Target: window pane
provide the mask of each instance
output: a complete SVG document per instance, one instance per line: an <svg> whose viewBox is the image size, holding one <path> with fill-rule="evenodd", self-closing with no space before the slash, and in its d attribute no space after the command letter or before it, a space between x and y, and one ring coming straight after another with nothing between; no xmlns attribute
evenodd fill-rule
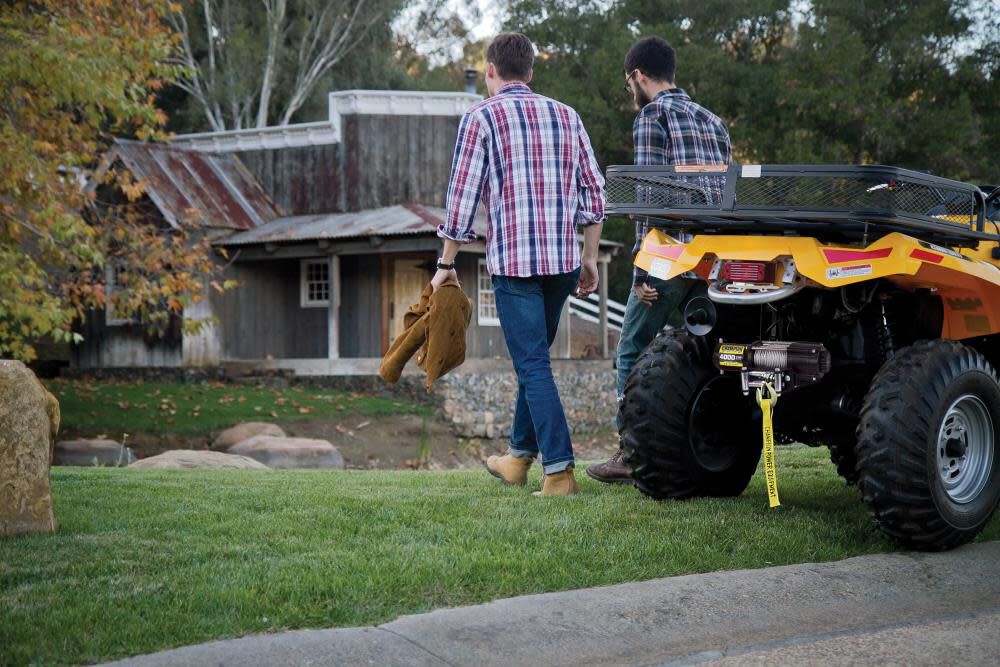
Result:
<svg viewBox="0 0 1000 667"><path fill-rule="evenodd" d="M306 303L315 305L324 303L329 301L330 290L329 269L329 264L325 261L311 261L304 264L305 281L304 290L304 299Z"/></svg>

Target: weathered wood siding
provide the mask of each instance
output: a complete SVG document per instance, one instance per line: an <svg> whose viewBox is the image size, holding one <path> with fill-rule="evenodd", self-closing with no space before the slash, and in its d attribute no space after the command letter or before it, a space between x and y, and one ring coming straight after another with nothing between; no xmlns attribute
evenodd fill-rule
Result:
<svg viewBox="0 0 1000 667"><path fill-rule="evenodd" d="M182 345L179 327L174 327L162 338L148 337L141 326L133 325L106 326L105 312L96 310L89 313L78 330L84 337L82 343L73 346L71 353L71 364L77 368L120 367L178 367L182 365Z"/></svg>
<svg viewBox="0 0 1000 667"><path fill-rule="evenodd" d="M201 323L197 333L184 333L182 344L182 359L184 367L206 367L217 366L221 361L221 342L218 324L213 321L216 316L213 308L214 304L209 294L214 291L207 287L204 292L204 297L199 303L192 303L185 307L183 315L185 320Z"/></svg>
<svg viewBox="0 0 1000 667"><path fill-rule="evenodd" d="M341 152L341 143L315 146L248 151L236 153L285 215L300 215L343 211Z"/></svg>
<svg viewBox="0 0 1000 667"><path fill-rule="evenodd" d="M303 358L325 358L327 354L327 308L300 308L300 260L275 260L258 262L237 262L227 270L226 278L238 280L241 286L214 297L215 309L220 321L223 359Z"/></svg>
<svg viewBox="0 0 1000 667"><path fill-rule="evenodd" d="M347 210L352 211L375 208L405 203L415 203L443 207L459 120L459 116L400 116L351 114L342 118L345 172L344 177Z"/></svg>
<svg viewBox="0 0 1000 667"><path fill-rule="evenodd" d="M341 304L339 316L340 350L340 358L373 358L382 356L381 343L382 294L381 277L381 257L377 255L355 255L340 257L341 283Z"/></svg>

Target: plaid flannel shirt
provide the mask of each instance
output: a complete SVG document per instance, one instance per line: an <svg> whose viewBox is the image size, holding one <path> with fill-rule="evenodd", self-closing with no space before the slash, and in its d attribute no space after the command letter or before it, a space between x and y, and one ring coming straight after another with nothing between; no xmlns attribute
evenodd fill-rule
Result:
<svg viewBox="0 0 1000 667"><path fill-rule="evenodd" d="M701 165L730 163L732 155L730 139L727 127L719 117L692 101L685 91L678 87L660 92L649 104L643 107L634 120L633 133L636 165ZM636 217L636 241L633 251L633 259L640 249L642 241L650 228L650 219L646 217ZM633 285L643 282L648 274L640 268L634 266Z"/></svg>
<svg viewBox="0 0 1000 667"><path fill-rule="evenodd" d="M475 105L461 118L446 199L447 219L437 230L440 237L467 243L477 239L471 227L481 199L485 202L488 221L486 239L487 268L490 274L522 277L568 273L580 265L580 250L575 227L600 223L604 218L604 180L595 159L590 141L579 115L572 108L532 92L526 84L516 83L504 86L497 94Z"/></svg>

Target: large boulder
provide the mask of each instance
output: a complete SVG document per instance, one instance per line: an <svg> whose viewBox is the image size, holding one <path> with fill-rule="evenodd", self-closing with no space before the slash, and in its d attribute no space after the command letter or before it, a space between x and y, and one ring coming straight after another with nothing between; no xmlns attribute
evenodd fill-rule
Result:
<svg viewBox="0 0 1000 667"><path fill-rule="evenodd" d="M104 439L78 439L76 440L62 441L56 442L53 459L53 465L60 466L126 466L137 460L132 451L114 440Z"/></svg>
<svg viewBox="0 0 1000 667"><path fill-rule="evenodd" d="M212 449L219 451L226 451L234 445L255 436L262 435L277 437L285 437L286 433L276 424L260 422L245 422L226 429L217 436L212 445Z"/></svg>
<svg viewBox="0 0 1000 667"><path fill-rule="evenodd" d="M326 468L343 469L345 465L344 458L332 444L324 440L288 437L256 436L236 444L229 449L229 453L251 457L273 468L287 469L292 468Z"/></svg>
<svg viewBox="0 0 1000 667"><path fill-rule="evenodd" d="M0 537L35 532L52 532L57 528L53 513L49 475L54 442L59 426L60 414L58 401L46 390L30 370L20 361L0 360Z"/></svg>
<svg viewBox="0 0 1000 667"><path fill-rule="evenodd" d="M198 450L171 450L158 455L137 461L129 466L130 468L147 469L254 469L267 470L267 466L251 458L219 452Z"/></svg>

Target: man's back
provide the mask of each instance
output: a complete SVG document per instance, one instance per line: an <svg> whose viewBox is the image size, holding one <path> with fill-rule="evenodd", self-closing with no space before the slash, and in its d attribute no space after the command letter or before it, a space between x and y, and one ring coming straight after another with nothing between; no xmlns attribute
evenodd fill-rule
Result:
<svg viewBox="0 0 1000 667"><path fill-rule="evenodd" d="M571 272L580 263L576 225L599 221L603 216L603 181L579 114L568 106L532 92L525 83L512 83L501 88L496 94L471 108L462 119L452 167L452 177L447 196L448 221L442 228L443 235L457 239L468 234L482 192L489 220L487 235L487 267L492 275L523 276Z"/></svg>
<svg viewBox="0 0 1000 667"><path fill-rule="evenodd" d="M724 122L717 116L694 102L682 89L674 88L660 93L650 103L645 105L636 117L633 128L635 151L635 164L640 165L688 165L729 164L732 156L730 137Z"/></svg>

